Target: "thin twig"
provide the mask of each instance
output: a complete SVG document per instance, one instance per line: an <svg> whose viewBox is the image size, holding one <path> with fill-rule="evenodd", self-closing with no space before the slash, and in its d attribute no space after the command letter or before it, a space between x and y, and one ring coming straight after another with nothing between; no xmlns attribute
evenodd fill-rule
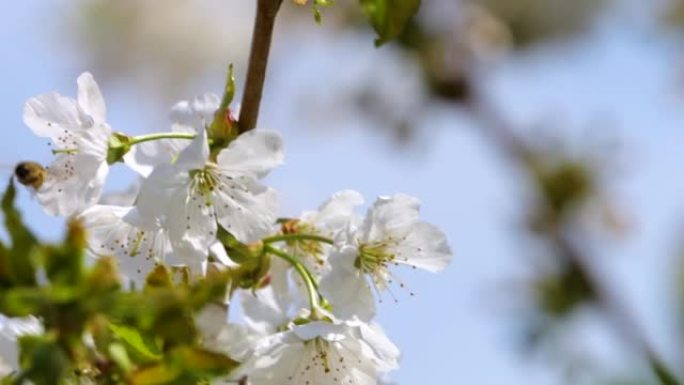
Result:
<svg viewBox="0 0 684 385"><path fill-rule="evenodd" d="M656 375L663 385L675 385L679 383L647 338L639 325L631 314L628 307L621 301L620 296L605 283L590 261L589 256L582 252L577 245L565 237L559 236L553 242L560 248L562 253L579 269L588 282L596 298L598 305L610 319L626 340L639 351L643 354Z"/></svg>
<svg viewBox="0 0 684 385"><path fill-rule="evenodd" d="M238 124L240 133L246 132L256 127L265 79L272 38L276 17L283 0L258 0L249 61L248 69Z"/></svg>
<svg viewBox="0 0 684 385"><path fill-rule="evenodd" d="M558 235L551 240L563 255L581 271L595 295L598 305L609 318L624 337L637 351L641 352L662 385L679 385L680 383L671 370L653 347L630 312L628 307L622 301L620 297L604 284L602 278L593 266L590 258L581 251L578 246L566 236ZM516 131L497 109L486 101L480 94L476 93L468 102L469 110L480 124L479 126L495 144L499 146L503 153L525 172L531 172L529 162L533 152L527 143L519 137Z"/></svg>

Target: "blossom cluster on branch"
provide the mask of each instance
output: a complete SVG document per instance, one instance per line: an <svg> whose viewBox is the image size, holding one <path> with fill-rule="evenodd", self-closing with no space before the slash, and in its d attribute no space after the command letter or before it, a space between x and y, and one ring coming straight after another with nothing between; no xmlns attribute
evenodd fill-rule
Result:
<svg viewBox="0 0 684 385"><path fill-rule="evenodd" d="M277 192L261 180L284 161L283 140L277 132L256 129L241 133L230 107L234 89L230 75L223 98L212 94L177 103L171 110L171 131L134 137L114 130L107 122L105 102L91 73L80 75L76 100L53 92L32 98L25 105L24 120L33 133L50 140L55 159L47 168L32 162L21 162L16 169L17 180L30 187L47 213L70 218L84 226L88 254L95 258L114 258L122 274L129 280L132 292L150 284L150 275L158 274L160 267L181 275L187 282L200 282L216 273L229 276L224 298L204 305L196 318L202 346L212 352L222 353L241 364L225 378L257 384L375 384L381 375L398 367L399 351L374 320L376 299L393 287L405 288L396 274L401 266L439 272L449 264L452 255L443 231L419 219L420 200L404 194L376 198L363 216L357 210L365 203L361 194L352 190L336 192L315 210L294 218L280 218ZM140 187L126 205L101 204L109 168L121 162L140 176ZM229 320L229 304L241 301L243 320Z"/></svg>

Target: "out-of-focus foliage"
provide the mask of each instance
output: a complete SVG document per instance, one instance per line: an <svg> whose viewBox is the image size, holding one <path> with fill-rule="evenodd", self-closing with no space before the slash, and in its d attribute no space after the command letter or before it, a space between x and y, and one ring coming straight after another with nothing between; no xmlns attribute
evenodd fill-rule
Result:
<svg viewBox="0 0 684 385"><path fill-rule="evenodd" d="M609 0L577 0L573 1L555 0L472 0L486 8L511 31L515 45L521 48L550 39L566 37L582 32L595 18L597 14Z"/></svg>
<svg viewBox="0 0 684 385"><path fill-rule="evenodd" d="M469 103L482 66L506 57L505 54L514 55L541 43L565 40L581 36L611 1L607 0L583 0L570 2L559 0L433 0L422 4L418 13L396 37L398 41L393 45L404 53L395 59L405 62L405 67L415 68L427 91L424 95L405 95L418 110L425 109L434 103L448 102L460 104ZM386 109L380 98L368 97L374 94L373 85L366 91L358 92L356 96L358 102L350 104L350 108L358 109L372 121L385 120L377 126L389 126L395 128L392 132L400 143L420 137L419 122L423 120L412 113L413 119L378 112ZM348 27L366 29L364 17L356 8L356 4L340 3L335 6L346 10L345 22ZM387 78L384 82L395 81ZM340 109L339 102L334 108Z"/></svg>
<svg viewBox="0 0 684 385"><path fill-rule="evenodd" d="M418 15L408 26L396 35L399 39L399 45L409 53L404 59L413 60L423 69L424 77L434 96L445 99L458 101L467 98L470 79L465 78L473 65L495 53L507 48L523 48L552 39L572 37L583 32L608 2L607 0L583 0L570 2L559 0L460 0L436 0L423 5Z"/></svg>
<svg viewBox="0 0 684 385"><path fill-rule="evenodd" d="M152 0L90 0L73 7L71 39L83 59L79 60L79 67L98 68L98 78L105 82L124 79L128 82L134 82L162 103L167 104L179 96L189 92L188 88L202 78L208 71L225 67L228 57L235 62L241 71L249 44L251 16L249 3L230 3L214 0L160 2Z"/></svg>
<svg viewBox="0 0 684 385"><path fill-rule="evenodd" d="M195 315L208 304L224 299L229 280L226 274L216 273L196 282L175 278L167 268L160 266L150 274L142 291L126 291L121 286L114 261L104 258L89 266L85 260L85 234L78 222L70 222L65 240L59 245L43 245L23 223L20 214L14 207L15 188L11 182L2 199L5 227L11 238L10 246L0 245L0 312L9 317L36 316L43 326L44 334L20 336L20 371L10 375L6 383L46 385L71 383L130 384L182 384L205 383L212 378L228 375L238 364L226 356L202 348L200 335L194 321Z"/></svg>
<svg viewBox="0 0 684 385"><path fill-rule="evenodd" d="M684 0L671 0L667 3L668 5L664 17L665 20L672 26L678 27L680 28L684 27Z"/></svg>
<svg viewBox="0 0 684 385"><path fill-rule="evenodd" d="M594 304L597 299L597 291L584 263L583 248L576 242L580 239L586 220L586 213L595 209L592 205L602 193L599 189L598 177L594 167L582 158L572 158L557 150L553 152L521 143L524 152L518 154L517 160L530 179L532 199L525 218L531 233L540 243L542 250L537 262L539 274L530 281L532 288L531 292L541 317L549 316L559 319L569 318L580 306ZM539 330L536 334L540 334L544 330Z"/></svg>
<svg viewBox="0 0 684 385"><path fill-rule="evenodd" d="M360 0L361 7L369 19L378 36L376 40L376 45L381 45L399 36L403 31L408 22L418 10L421 0Z"/></svg>

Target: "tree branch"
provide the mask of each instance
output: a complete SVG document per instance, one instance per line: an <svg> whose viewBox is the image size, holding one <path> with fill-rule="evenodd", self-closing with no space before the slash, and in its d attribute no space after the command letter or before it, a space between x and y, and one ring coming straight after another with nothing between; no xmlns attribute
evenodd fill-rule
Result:
<svg viewBox="0 0 684 385"><path fill-rule="evenodd" d="M257 7L251 48L248 69L240 114L238 124L240 134L256 127L268 61L272 38L276 17L283 0L257 0Z"/></svg>
<svg viewBox="0 0 684 385"><path fill-rule="evenodd" d="M563 254L572 263L579 269L596 296L597 304L609 318L622 335L636 350L642 354L657 378L661 385L680 385L680 382L650 342L630 312L628 307L621 300L620 296L613 292L610 287L604 284L602 278L592 265L590 256L582 252L578 246L565 236L551 236L550 240ZM533 153L533 149L519 136L514 128L497 108L484 99L478 92L474 90L474 96L469 100L467 105L473 117L480 123L479 127L501 150L510 160L526 173L530 172L529 160Z"/></svg>

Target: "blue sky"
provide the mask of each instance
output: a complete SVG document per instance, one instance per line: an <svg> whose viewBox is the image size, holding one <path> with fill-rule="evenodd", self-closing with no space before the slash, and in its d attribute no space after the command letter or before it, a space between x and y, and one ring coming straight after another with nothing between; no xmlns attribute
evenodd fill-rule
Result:
<svg viewBox="0 0 684 385"><path fill-rule="evenodd" d="M380 308L379 320L403 352L402 368L392 376L399 384L409 385L425 383L534 384L556 383L553 369L546 361L525 359L515 347L517 313L509 310L519 299L514 282L526 273L525 243L516 230L522 189L513 170L458 111L433 111L423 125L431 134L417 146L400 152L381 134L368 132L365 121L355 116L335 116L330 129L301 111L300 88L334 93L357 67L386 69L389 52L375 50L371 44L348 34L323 44L323 38L304 34L277 39L260 126L282 131L286 145L286 164L271 175L268 182L281 192L283 215L296 215L301 210L313 208L335 191L351 188L361 191L370 203L375 197L404 191L423 200L423 218L445 230L455 254L453 264L441 275L410 271L398 273L416 295L413 299L397 288L398 305L387 300ZM484 70L487 92L515 122L527 125L548 123L580 149L605 137L618 139L617 165L608 169L612 200L626 211L632 223L630 235L622 239L601 238L595 246L598 264L670 361L678 362L672 316L672 305L684 213L684 181L677 172L684 157L683 109L684 93L681 52L672 38L661 39L639 15L626 11L590 31L584 40L556 47L541 48ZM50 160L48 145L31 134L21 121L23 103L31 96L54 90L73 96L76 76L84 69L98 76L98 68L81 68L70 50L60 44L59 31L70 1L28 1L0 3L0 46L5 53L0 74L0 112L5 139L0 142L0 163L6 166L8 177L13 164L24 159ZM166 112L146 109L134 87L121 81L115 89L104 88L112 124L117 130L138 132L150 122L164 121L147 115ZM580 338L570 341L570 350L582 352L587 345L614 368L628 370L633 360L612 354L623 347L607 325L580 328ZM26 192L20 203L33 228L50 240L62 232L62 221L45 215ZM130 179L123 166L117 166L109 186L113 188ZM208 76L215 92L221 90L221 73Z"/></svg>

